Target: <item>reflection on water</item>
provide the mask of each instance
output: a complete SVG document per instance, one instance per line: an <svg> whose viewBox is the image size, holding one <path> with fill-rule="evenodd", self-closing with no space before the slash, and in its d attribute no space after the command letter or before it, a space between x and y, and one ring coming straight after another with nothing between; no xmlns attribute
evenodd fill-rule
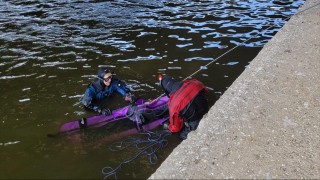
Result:
<svg viewBox="0 0 320 180"><path fill-rule="evenodd" d="M0 120L0 155L5 158L0 163L1 172L0 178L102 178L101 168L107 165L116 165L124 154L111 154L97 141L105 136L106 131L111 133L115 129L128 128L131 124L125 123L103 129L97 129L71 136L48 139L44 136L49 132L55 132L61 123L91 115L83 110L79 101L87 85L94 78L98 65L105 65L114 70L119 78L125 80L136 95L150 100L162 94L156 78L159 73L172 75L180 80L201 69L194 77L204 82L210 90L210 106L214 103L240 74L270 38L277 32L304 1L300 0L195 0L158 1L142 0L88 0L82 1L70 0L66 1L52 0L1 0L0 5L0 81L1 105L0 112L2 116ZM147 178L159 165L150 165L142 160L134 165L146 167L142 172L134 166L125 167L120 177L127 178ZM114 96L109 107L116 108L126 105L119 96ZM164 159L177 144L175 139L161 155L160 161ZM238 45L239 47L217 60L219 56ZM75 135L79 140L68 140ZM82 139L94 139L93 143ZM207 67L206 63L216 61Z"/></svg>

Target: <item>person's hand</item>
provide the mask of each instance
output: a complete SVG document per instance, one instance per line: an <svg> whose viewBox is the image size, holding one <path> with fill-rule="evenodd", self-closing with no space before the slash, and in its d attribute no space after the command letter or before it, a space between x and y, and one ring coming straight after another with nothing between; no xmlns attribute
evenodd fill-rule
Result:
<svg viewBox="0 0 320 180"><path fill-rule="evenodd" d="M133 95L130 94L125 96L125 101L127 101L131 103L132 104L134 104L136 102L137 98Z"/></svg>
<svg viewBox="0 0 320 180"><path fill-rule="evenodd" d="M112 113L112 111L108 108L101 108L98 110L99 114L104 115L111 115Z"/></svg>
<svg viewBox="0 0 320 180"><path fill-rule="evenodd" d="M165 122L162 124L163 130L169 130L169 122Z"/></svg>

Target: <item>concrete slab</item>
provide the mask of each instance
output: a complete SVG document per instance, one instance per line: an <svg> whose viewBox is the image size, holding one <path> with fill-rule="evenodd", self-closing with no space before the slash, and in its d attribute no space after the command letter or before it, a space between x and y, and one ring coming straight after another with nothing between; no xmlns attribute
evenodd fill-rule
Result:
<svg viewBox="0 0 320 180"><path fill-rule="evenodd" d="M268 43L246 69L229 88L210 110L206 117L202 120L197 130L189 135L188 139L181 143L162 164L149 179L186 179L255 178L276 178L295 179L299 178L310 179L320 179L320 4L320 0L307 0L299 10L301 12L293 16L289 21ZM313 7L305 11L309 7Z"/></svg>

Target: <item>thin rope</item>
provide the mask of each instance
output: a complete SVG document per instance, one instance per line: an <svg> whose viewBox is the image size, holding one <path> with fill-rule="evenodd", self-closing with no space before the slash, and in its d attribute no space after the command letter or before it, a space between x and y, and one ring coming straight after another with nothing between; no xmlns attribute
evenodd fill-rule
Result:
<svg viewBox="0 0 320 180"><path fill-rule="evenodd" d="M119 170L122 166L123 165L131 162L138 158L140 155L144 155L148 156L150 165L151 164L155 164L157 162L158 158L156 154L159 151L166 146L168 142L167 138L171 135L170 131L163 130L158 132L147 131L139 133L141 135L147 135L147 138L136 138L130 137L121 141L116 142L110 145L109 148L110 151L121 151L128 148L133 147L137 150L135 154L132 156L122 161L117 167L113 168L111 166L107 166L102 169L102 174L104 175L104 179L106 179L110 177L110 176L114 176L115 179L118 179L117 174Z"/></svg>
<svg viewBox="0 0 320 180"><path fill-rule="evenodd" d="M275 26L276 25L268 25L270 26L266 28L259 32L255 35L239 44L240 45L235 46L224 53L215 59L206 64L207 65L201 66L203 67L207 67L211 64L224 56L235 49L254 38L256 38L256 37L264 32L269 29ZM320 5L320 3L318 3L310 7L296 13L295 15L298 15L306 11L319 5ZM192 77L193 76L202 70L203 68L200 67L199 69L190 75L185 78L184 80L185 80ZM291 16L283 20L285 21L289 20L292 16Z"/></svg>
<svg viewBox="0 0 320 180"><path fill-rule="evenodd" d="M317 3L314 5L307 8L296 13L295 15L298 15L304 12L317 6L320 5L320 1L319 3Z"/></svg>
<svg viewBox="0 0 320 180"><path fill-rule="evenodd" d="M190 78L199 72L203 69L205 69L202 67L207 67L221 58L235 49L254 38L261 34L267 30L273 27L275 27L275 25L267 25L268 27L259 32L255 35L244 41L237 45L225 52L215 59L206 64L207 65L202 66L197 70L196 71L185 78L184 77L183 81L189 78ZM314 5L303 10L298 12L295 14L293 15L298 15L315 7L319 5L320 5L320 3L318 3ZM155 98L155 101L166 94L164 93ZM292 16L288 17L283 20L285 21L289 20ZM132 71L135 71L131 69L129 69Z"/></svg>
<svg viewBox="0 0 320 180"><path fill-rule="evenodd" d="M265 31L275 26L276 25L269 25L269 27L264 29L252 37L244 41L240 44L232 48L221 55L217 58L213 60L204 66L205 67L209 66L211 64L227 54L232 51L238 47L243 45L245 43L261 34ZM302 13L319 5L320 5L320 3L318 3L314 5L303 10L296 13L295 15L298 15ZM204 68L199 68L199 69L190 75L185 78L184 80L185 80L193 76L203 69ZM285 21L289 20L292 16L291 16L283 20Z"/></svg>
<svg viewBox="0 0 320 180"><path fill-rule="evenodd" d="M190 75L183 79L183 81L189 78L190 78L199 72L204 68L202 67L207 67L221 58L232 51L240 46L241 46L245 43L256 37L265 31L275 26L273 25L268 25L270 26L266 28L261 31L255 35L237 45L225 52L215 59L211 61L205 65L200 67L200 68ZM157 99L163 96L164 95L166 94L164 93L162 94L155 99ZM290 18L290 17L283 20L285 21Z"/></svg>

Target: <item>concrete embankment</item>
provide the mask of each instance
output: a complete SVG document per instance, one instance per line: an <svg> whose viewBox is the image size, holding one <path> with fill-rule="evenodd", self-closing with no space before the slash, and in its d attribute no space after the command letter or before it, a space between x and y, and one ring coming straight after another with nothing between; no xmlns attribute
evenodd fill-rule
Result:
<svg viewBox="0 0 320 180"><path fill-rule="evenodd" d="M241 179L248 178L276 178L295 179L299 178L310 179L320 179L320 4L320 0L306 0L306 2L275 36L269 41L247 68L220 98L202 120L197 130L189 134L189 138L181 143L160 166L150 179L210 179L233 178Z"/></svg>

